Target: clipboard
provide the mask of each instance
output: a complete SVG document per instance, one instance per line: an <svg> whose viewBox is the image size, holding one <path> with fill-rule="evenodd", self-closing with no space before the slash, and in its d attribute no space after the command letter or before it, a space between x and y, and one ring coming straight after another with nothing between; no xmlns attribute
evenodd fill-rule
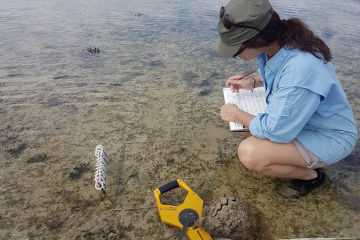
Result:
<svg viewBox="0 0 360 240"><path fill-rule="evenodd" d="M238 93L233 93L230 88L223 88L223 92L225 104L235 104L238 108L251 114L256 116L257 114L265 112L266 104L265 91L265 87L260 87L252 90L248 90L240 89ZM249 132L249 129L245 128L241 123L237 122L229 122L230 131Z"/></svg>

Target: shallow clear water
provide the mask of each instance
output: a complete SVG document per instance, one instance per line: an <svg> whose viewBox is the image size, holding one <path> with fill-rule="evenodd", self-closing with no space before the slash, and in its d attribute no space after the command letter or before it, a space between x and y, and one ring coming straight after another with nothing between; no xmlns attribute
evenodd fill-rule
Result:
<svg viewBox="0 0 360 240"><path fill-rule="evenodd" d="M102 237L124 239L173 239L179 231L159 222L152 191L161 185L180 177L207 202L223 196L234 196L250 202L262 212L264 239L295 237L359 237L360 207L360 190L359 185L360 160L359 143L351 156L327 169L329 180L324 187L300 201L288 201L274 196L272 190L276 180L252 174L236 162L236 147L243 138L228 131L219 118L219 109L223 102L221 87L227 77L255 68L257 63L217 57L217 37L216 26L219 7L227 1L216 2L207 0L191 1L47 1L3 0L0 6L0 189L0 239L98 239ZM360 60L358 47L360 34L360 2L356 0L282 1L270 1L282 18L299 17L331 47L334 58L333 62L353 109L358 125L360 121ZM94 172L94 147L100 143L104 145L110 160L108 175L110 201L94 189L92 177ZM91 54L85 49L96 46L101 49L99 54ZM169 196L169 202L177 198Z"/></svg>

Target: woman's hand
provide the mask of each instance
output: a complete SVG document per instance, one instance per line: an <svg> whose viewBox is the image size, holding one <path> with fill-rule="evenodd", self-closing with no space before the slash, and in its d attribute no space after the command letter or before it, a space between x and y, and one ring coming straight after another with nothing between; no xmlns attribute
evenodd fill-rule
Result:
<svg viewBox="0 0 360 240"><path fill-rule="evenodd" d="M226 122L236 121L236 114L241 110L234 104L226 104L221 107L220 114L221 119L225 121Z"/></svg>
<svg viewBox="0 0 360 240"><path fill-rule="evenodd" d="M254 82L256 81L255 78L249 78L238 75L236 76L229 77L226 84L226 87L232 86L231 87L232 92L239 92L240 89L245 89L250 90L254 89Z"/></svg>

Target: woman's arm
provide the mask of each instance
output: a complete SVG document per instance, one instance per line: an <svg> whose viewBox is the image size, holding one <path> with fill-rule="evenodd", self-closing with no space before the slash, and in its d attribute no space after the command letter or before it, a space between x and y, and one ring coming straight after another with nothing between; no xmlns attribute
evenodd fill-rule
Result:
<svg viewBox="0 0 360 240"><path fill-rule="evenodd" d="M239 92L240 89L244 89L251 90L255 88L263 86L263 82L261 80L260 76L250 77L236 76L232 76L227 80L226 87L231 87L232 91L235 92Z"/></svg>
<svg viewBox="0 0 360 240"><path fill-rule="evenodd" d="M234 121L240 122L241 124L247 128L249 128L250 121L254 118L256 117L238 108L237 107L235 104L225 104L227 105L223 105L221 109L220 114L221 119L227 122Z"/></svg>
<svg viewBox="0 0 360 240"><path fill-rule="evenodd" d="M255 88L264 86L264 85L260 77L261 76L257 76L253 78L255 82Z"/></svg>
<svg viewBox="0 0 360 240"><path fill-rule="evenodd" d="M268 139L274 142L285 143L292 141L295 138L308 122L319 106L321 99L320 95L308 89L300 87L288 87L279 89L273 94L265 110L265 113L259 114L252 120L249 128L252 135L264 139Z"/></svg>

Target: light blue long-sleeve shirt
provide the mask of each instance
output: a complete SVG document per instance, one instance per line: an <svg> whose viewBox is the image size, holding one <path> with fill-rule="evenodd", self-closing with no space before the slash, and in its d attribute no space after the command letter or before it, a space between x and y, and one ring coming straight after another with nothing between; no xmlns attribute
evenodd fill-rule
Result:
<svg viewBox="0 0 360 240"><path fill-rule="evenodd" d="M257 58L259 66L259 73L266 89L266 100L267 106L264 113L258 115L251 120L249 128L252 135L262 139L267 139L279 143L289 143L295 138L311 152L328 164L339 161L351 153L357 143L358 131L351 107L339 80L331 63L324 63L324 59L318 59L310 53L300 51L296 49L289 49L282 47L269 61L266 54L262 54Z"/></svg>

